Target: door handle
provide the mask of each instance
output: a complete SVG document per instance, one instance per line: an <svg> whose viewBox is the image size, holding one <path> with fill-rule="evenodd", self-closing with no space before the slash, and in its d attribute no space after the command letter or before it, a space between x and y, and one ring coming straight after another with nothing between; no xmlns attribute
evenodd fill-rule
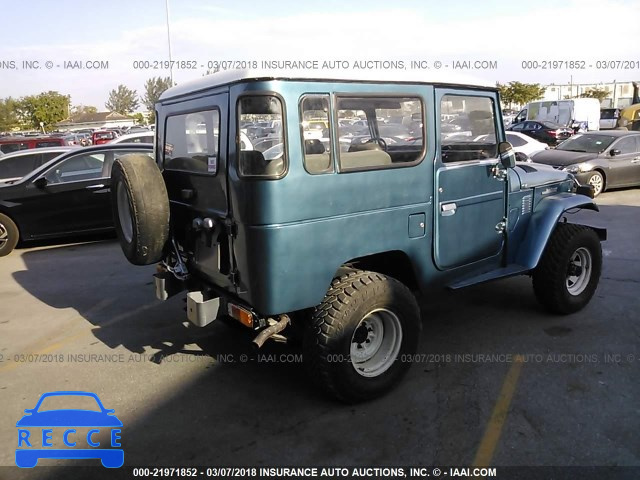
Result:
<svg viewBox="0 0 640 480"><path fill-rule="evenodd" d="M94 185L90 185L86 187L84 187L88 190L95 190L105 188L105 185L103 184L96 184Z"/></svg>
<svg viewBox="0 0 640 480"><path fill-rule="evenodd" d="M633 159L632 158L631 163L637 164L635 163L640 163L640 157L638 157Z"/></svg>
<svg viewBox="0 0 640 480"><path fill-rule="evenodd" d="M457 205L454 203L450 203L446 204L442 204L441 207L441 215L444 216L451 216L455 214L457 209Z"/></svg>

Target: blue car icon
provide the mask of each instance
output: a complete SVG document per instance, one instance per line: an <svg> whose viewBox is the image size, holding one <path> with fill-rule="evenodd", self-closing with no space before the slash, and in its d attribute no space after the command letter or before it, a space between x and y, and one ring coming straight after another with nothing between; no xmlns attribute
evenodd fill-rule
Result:
<svg viewBox="0 0 640 480"><path fill-rule="evenodd" d="M66 459L100 459L103 466L109 468L118 468L124 464L124 453L120 443L120 435L123 424L114 414L114 410L105 408L96 393L77 391L57 391L43 394L33 409L25 409L25 415L15 424L18 428L18 447L16 451L16 466L24 468L34 468L40 458ZM93 406L92 398L99 408L90 410L82 409L42 409L43 402L52 397L63 397L64 402L77 402L79 397ZM102 431L109 431L110 448L104 448L96 438ZM90 428L82 438L76 429L85 429ZM36 448L41 435L41 448ZM85 438L88 448L82 448ZM54 445L54 428L56 433L55 440L58 445Z"/></svg>

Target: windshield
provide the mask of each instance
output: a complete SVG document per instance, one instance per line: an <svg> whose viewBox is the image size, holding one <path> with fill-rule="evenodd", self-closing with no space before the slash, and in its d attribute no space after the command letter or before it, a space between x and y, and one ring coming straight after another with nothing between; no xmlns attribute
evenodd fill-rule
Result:
<svg viewBox="0 0 640 480"><path fill-rule="evenodd" d="M606 135L584 134L576 134L563 142L555 148L558 150L593 153L601 153L609 147L615 139L617 137Z"/></svg>

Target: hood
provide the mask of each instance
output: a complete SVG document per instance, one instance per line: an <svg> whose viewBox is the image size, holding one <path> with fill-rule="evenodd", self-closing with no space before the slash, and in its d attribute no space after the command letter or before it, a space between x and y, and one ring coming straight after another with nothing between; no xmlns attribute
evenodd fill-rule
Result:
<svg viewBox="0 0 640 480"><path fill-rule="evenodd" d="M50 410L52 411L39 412L24 416L17 422L16 426L37 427L116 427L123 426L121 422L116 416L107 414L102 412L83 410Z"/></svg>
<svg viewBox="0 0 640 480"><path fill-rule="evenodd" d="M549 165L559 166L563 167L588 161L598 157L597 153L576 152L553 149L550 149L539 152L532 157L532 160L537 163Z"/></svg>
<svg viewBox="0 0 640 480"><path fill-rule="evenodd" d="M563 182L571 178L570 174L546 165L529 162L518 162L514 170L520 180L522 188L530 188L553 183Z"/></svg>

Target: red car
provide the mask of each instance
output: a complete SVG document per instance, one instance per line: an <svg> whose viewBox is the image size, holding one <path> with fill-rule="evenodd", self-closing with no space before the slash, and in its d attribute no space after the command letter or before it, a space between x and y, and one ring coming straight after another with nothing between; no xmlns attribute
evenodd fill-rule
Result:
<svg viewBox="0 0 640 480"><path fill-rule="evenodd" d="M92 136L92 141L93 145L98 145L107 143L116 138L117 138L117 134L112 131L95 131Z"/></svg>
<svg viewBox="0 0 640 480"><path fill-rule="evenodd" d="M32 137L0 137L0 152L5 154L17 151L35 148L60 146L67 145L63 137L37 136Z"/></svg>

